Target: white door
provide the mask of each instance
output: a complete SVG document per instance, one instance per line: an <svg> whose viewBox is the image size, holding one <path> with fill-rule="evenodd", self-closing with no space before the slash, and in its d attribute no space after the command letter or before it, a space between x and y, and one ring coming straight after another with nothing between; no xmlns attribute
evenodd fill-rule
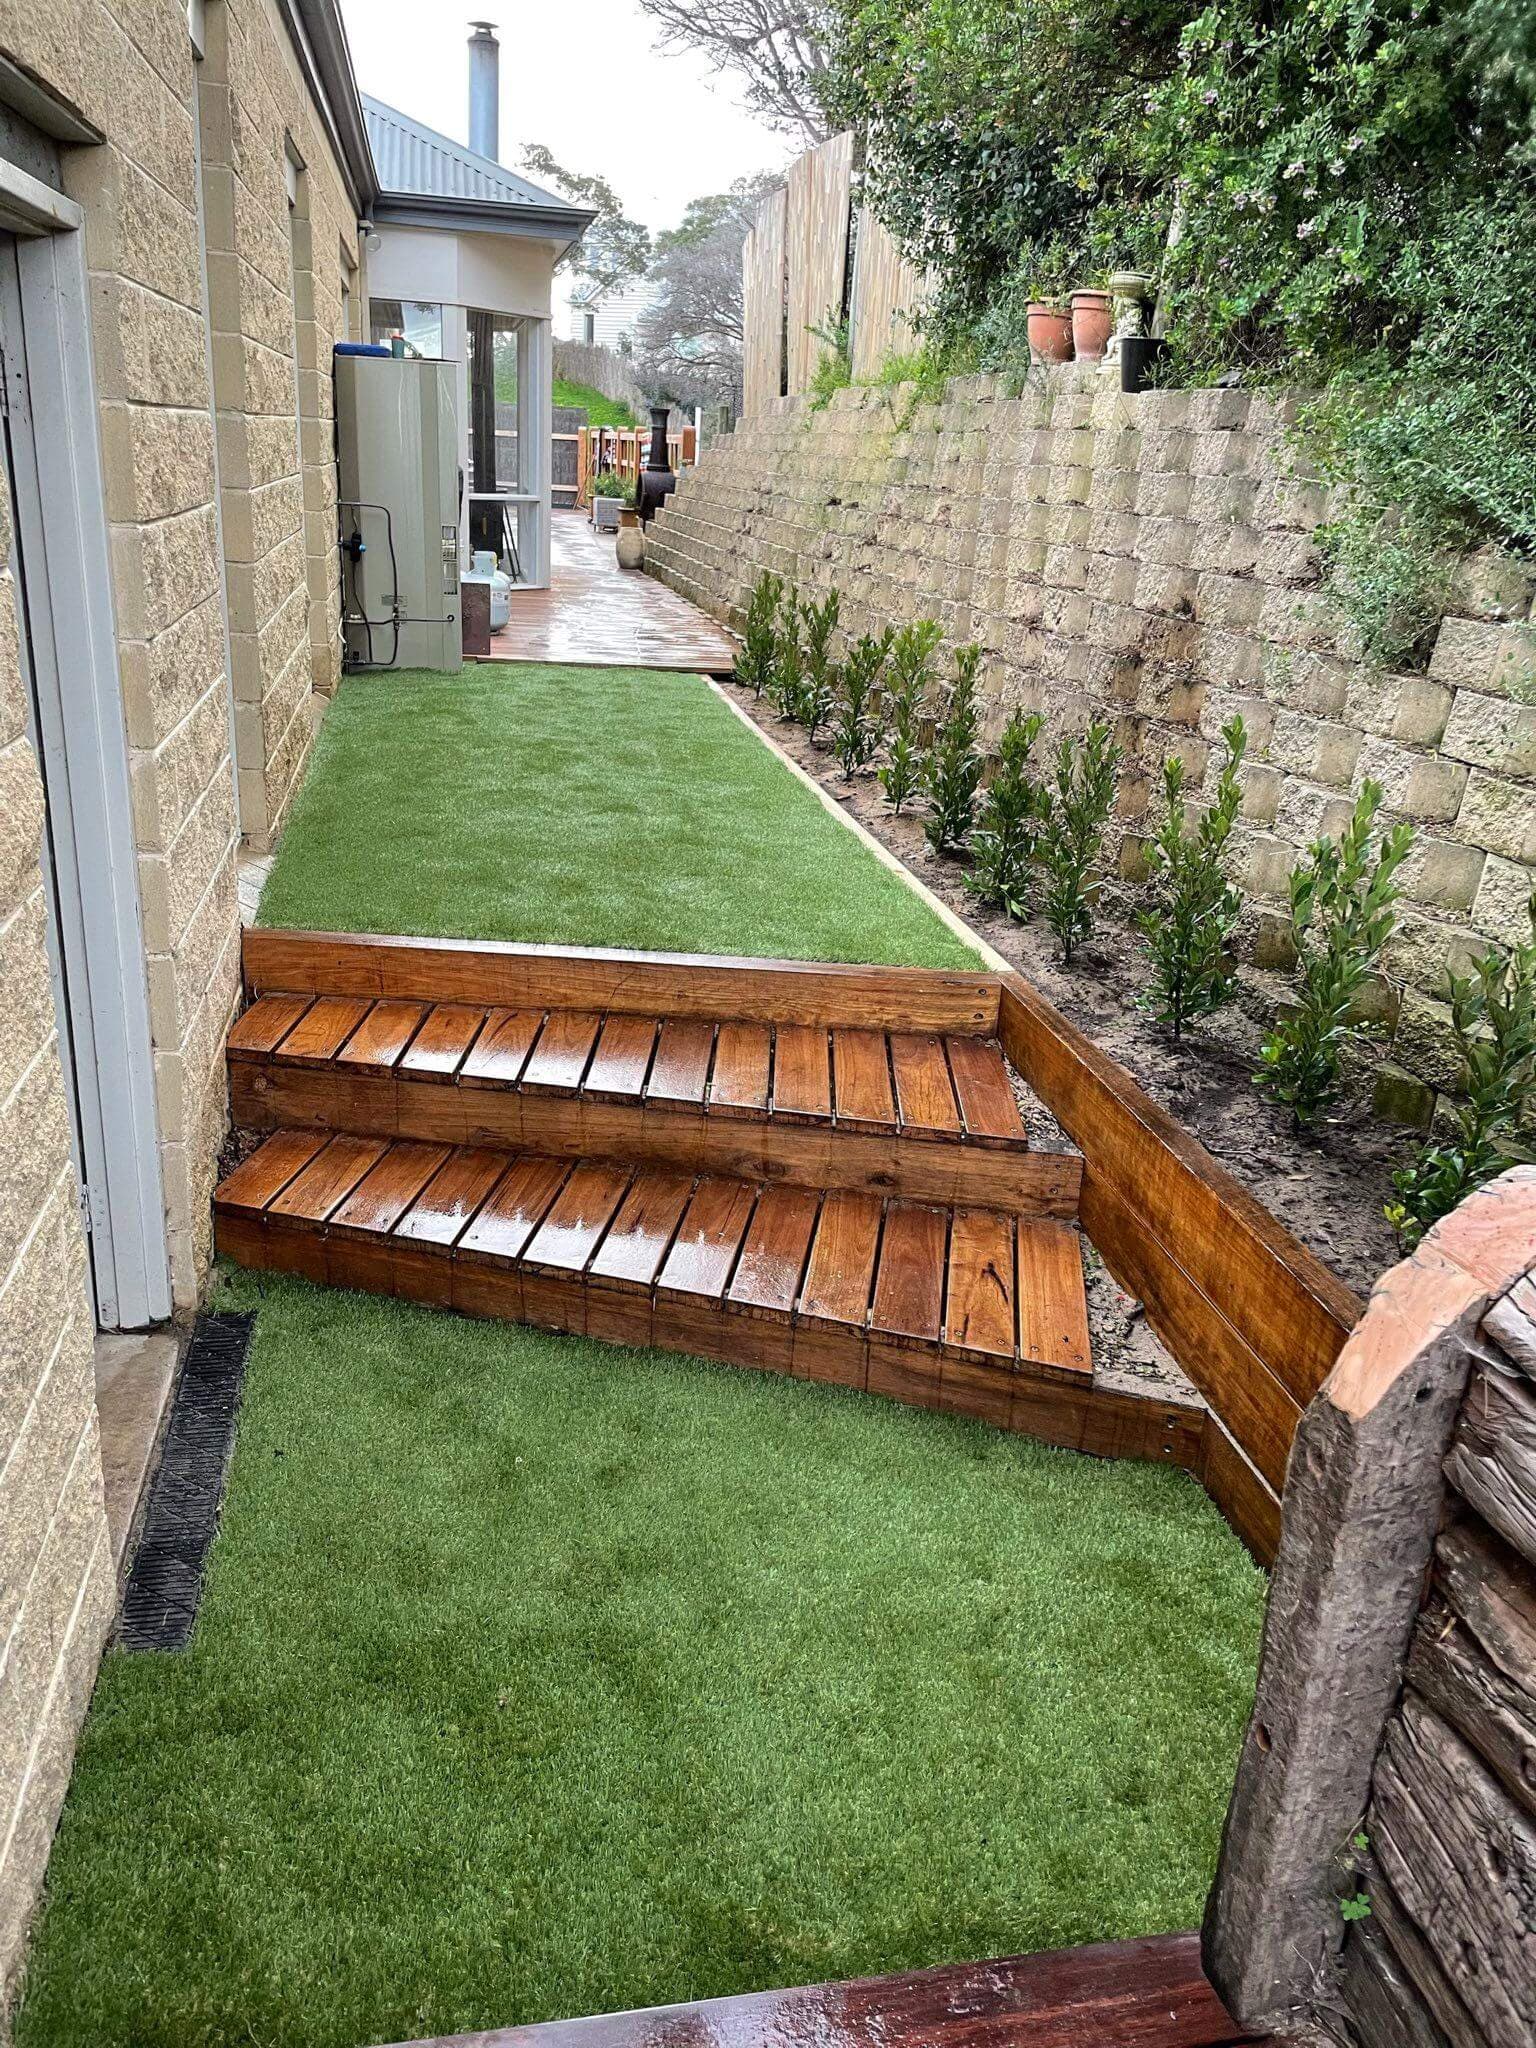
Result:
<svg viewBox="0 0 1536 2048"><path fill-rule="evenodd" d="M97 1319L101 1328L138 1328L169 1315L171 1308L153 1082L146 975L129 798L128 758L111 610L107 541L79 228L27 233L27 215L8 208L0 165L0 213L24 231L0 231L0 410L14 534L11 558L30 734L44 781L47 815L43 854L50 962ZM68 219L74 208L50 194L46 203Z"/></svg>

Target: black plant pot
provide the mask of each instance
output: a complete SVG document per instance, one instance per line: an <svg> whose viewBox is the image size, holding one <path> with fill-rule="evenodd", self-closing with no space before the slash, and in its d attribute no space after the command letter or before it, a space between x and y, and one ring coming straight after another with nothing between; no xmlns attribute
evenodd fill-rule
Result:
<svg viewBox="0 0 1536 2048"><path fill-rule="evenodd" d="M1127 394L1140 393L1149 387L1153 365L1163 352L1165 345L1163 338L1150 336L1123 336L1120 343L1121 391Z"/></svg>

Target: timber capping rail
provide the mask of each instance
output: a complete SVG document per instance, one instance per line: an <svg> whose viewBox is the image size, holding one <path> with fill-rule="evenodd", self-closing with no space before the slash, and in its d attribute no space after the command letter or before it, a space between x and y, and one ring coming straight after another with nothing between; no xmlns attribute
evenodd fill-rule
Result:
<svg viewBox="0 0 1536 2048"><path fill-rule="evenodd" d="M1327 1375L1363 1305L1121 1068L1018 974L729 957L261 928L244 933L244 976L250 996L280 992L682 1017L998 1038L1005 1056L1083 1154L1080 1214L1083 1229L1118 1282L1142 1301L1152 1326L1209 1405L1194 1471L1235 1530L1265 1564L1277 1549L1287 1459L1302 1411Z"/></svg>

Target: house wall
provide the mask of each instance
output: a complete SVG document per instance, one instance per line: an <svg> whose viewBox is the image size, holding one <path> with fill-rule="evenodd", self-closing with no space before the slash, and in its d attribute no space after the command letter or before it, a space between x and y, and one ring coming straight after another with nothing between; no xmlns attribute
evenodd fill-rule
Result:
<svg viewBox="0 0 1536 2048"><path fill-rule="evenodd" d="M1423 1125L1460 1075L1443 995L1445 970L1485 943L1517 940L1536 879L1536 643L1529 567L1473 557L1462 566L1425 673L1379 673L1361 661L1324 596L1314 530L1329 513L1328 492L1296 471L1288 431L1296 404L1282 396L1218 390L1122 396L1109 377L1072 367L1009 397L994 378L953 380L941 405L914 406L910 392L851 387L818 412L803 398L780 399L711 446L650 528L646 567L715 614L738 622L759 571L771 568L813 594L837 586L848 635L930 614L952 644L980 640L991 736L1015 705L1046 713L1048 742L1099 715L1111 719L1126 754L1112 839L1109 893L1141 876L1148 810L1164 755L1181 754L1196 792L1215 775L1222 722L1240 710L1250 731L1238 856L1248 903L1244 1000L1222 1023L1251 1044L1287 988L1287 873L1308 841L1341 825L1365 776L1382 784L1388 814L1412 820L1419 840L1403 874L1405 897L1372 999L1390 1052L1375 1085L1383 1112Z"/></svg>
<svg viewBox="0 0 1536 2048"><path fill-rule="evenodd" d="M207 0L206 178L199 180L194 99L197 84L185 0L0 0L0 54L103 135L101 144L61 149L64 189L82 206L125 741L128 750L171 1278L177 1306L193 1307L209 1255L209 1199L227 1120L221 1045L239 987L238 819L231 767L231 724L240 727L240 792L252 843L266 845L282 819L310 744L313 704L334 683L337 604L329 464L329 342L338 329L345 257L357 262L356 218L272 0ZM104 1517L92 1367L93 1326L45 941L41 781L27 734L13 587L0 573L0 1667L0 1994L14 1974L115 1598ZM304 166L307 233L290 243L282 165L290 145ZM208 349L199 199L206 200L215 343ZM221 511L237 715L226 654Z"/></svg>
<svg viewBox="0 0 1536 2048"><path fill-rule="evenodd" d="M385 299L410 299L519 316L550 317L554 256L552 245L531 238L481 233L454 233L384 224L377 229L380 246L372 252L369 268L371 294Z"/></svg>

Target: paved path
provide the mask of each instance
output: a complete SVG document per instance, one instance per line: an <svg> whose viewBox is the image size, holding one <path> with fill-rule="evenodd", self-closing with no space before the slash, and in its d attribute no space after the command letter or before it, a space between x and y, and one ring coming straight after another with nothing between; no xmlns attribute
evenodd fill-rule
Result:
<svg viewBox="0 0 1536 2048"><path fill-rule="evenodd" d="M614 536L595 533L583 512L556 511L553 516L551 588L542 591L513 591L509 625L491 638L492 659L602 666L628 666L725 674L734 668L735 645L719 626L684 598L643 573L619 570L615 559Z"/></svg>

